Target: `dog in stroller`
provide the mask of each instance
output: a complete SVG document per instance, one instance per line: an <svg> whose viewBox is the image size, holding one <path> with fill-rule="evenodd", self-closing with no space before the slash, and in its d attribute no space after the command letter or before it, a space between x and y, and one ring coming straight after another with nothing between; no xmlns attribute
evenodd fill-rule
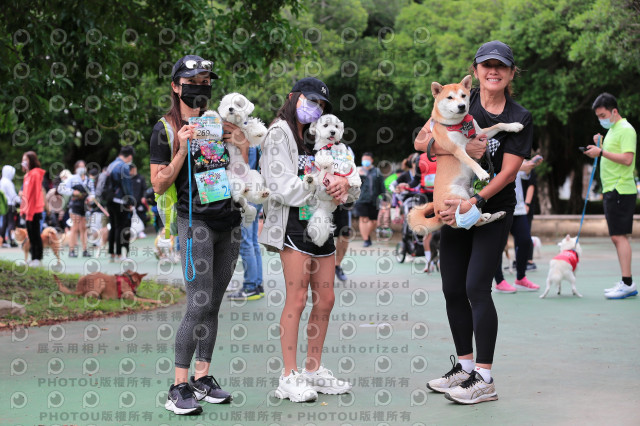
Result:
<svg viewBox="0 0 640 426"><path fill-rule="evenodd" d="M413 232L409 227L407 220L407 216L410 210L415 206L425 203L426 199L425 194L413 193L409 193L401 202L402 209L404 218L402 226L402 234L401 241L397 243L395 253L396 260L400 263L404 262L407 255L414 257L422 257L425 253L423 243L423 237Z"/></svg>

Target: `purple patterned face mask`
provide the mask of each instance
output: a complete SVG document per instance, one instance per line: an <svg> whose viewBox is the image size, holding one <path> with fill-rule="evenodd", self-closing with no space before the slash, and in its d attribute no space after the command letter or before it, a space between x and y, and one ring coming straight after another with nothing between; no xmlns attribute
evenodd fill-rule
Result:
<svg viewBox="0 0 640 426"><path fill-rule="evenodd" d="M302 100L302 104L296 108L296 112L299 123L306 124L311 123L317 121L323 113L323 110L317 103L306 100Z"/></svg>

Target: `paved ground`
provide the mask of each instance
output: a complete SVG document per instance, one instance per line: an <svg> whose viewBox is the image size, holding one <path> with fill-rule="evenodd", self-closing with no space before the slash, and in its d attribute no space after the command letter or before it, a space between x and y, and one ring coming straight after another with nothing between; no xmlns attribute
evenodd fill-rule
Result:
<svg viewBox="0 0 640 426"><path fill-rule="evenodd" d="M639 301L634 298L621 301L606 301L601 292L619 278L614 248L607 239L584 239L577 286L585 298L552 294L542 301L536 293L494 294L501 324L493 372L500 401L472 406L457 406L425 388L426 380L439 376L450 368L449 356L454 350L446 318L439 274L422 274L422 265L398 264L392 256L392 244L379 244L364 250L360 241L352 242L347 265L350 281L336 285L336 304L326 346L325 365L337 375L355 383L353 394L342 396L321 395L317 403L301 404L280 401L271 396L280 372L279 343L272 326L278 322L283 299L283 285L277 257L265 256L267 298L245 304L223 303L220 315L220 328L212 372L223 386L235 393L232 406L205 405L202 417L177 418L162 408L172 376L172 342L184 308L183 304L148 314L30 329L25 333L0 333L0 374L5 390L0 398L0 424L239 424L314 424L318 425L357 424L638 424L640 363L638 315ZM156 274L163 271L152 256L145 255L150 239L137 241L138 253L134 258L140 270ZM542 285L556 247L552 242L543 246L538 270L528 276ZM120 265L84 263L83 259L70 261L64 257L67 270L79 271L97 268L115 273ZM640 244L633 243L635 274L640 274ZM1 249L0 256L14 260L22 256L17 250ZM179 267L163 277L180 278ZM301 331L300 347L305 347Z"/></svg>

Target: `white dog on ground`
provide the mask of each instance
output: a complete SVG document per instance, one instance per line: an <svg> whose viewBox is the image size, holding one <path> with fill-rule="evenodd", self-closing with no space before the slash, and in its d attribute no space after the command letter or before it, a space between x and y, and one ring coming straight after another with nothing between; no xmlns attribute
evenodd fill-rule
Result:
<svg viewBox="0 0 640 426"><path fill-rule="evenodd" d="M361 187L361 181L357 168L345 144L341 142L344 131L344 125L336 116L328 114L322 116L310 126L309 133L315 136L315 168L312 173L305 175L305 181L316 188L315 199L311 201L313 212L307 228L307 232L313 243L321 247L325 243L335 228L331 216L337 207L331 196L326 193L326 188L336 176L346 177L351 187ZM344 203L347 199L346 194L340 201Z"/></svg>
<svg viewBox="0 0 640 426"><path fill-rule="evenodd" d="M577 237L572 239L568 233L565 238L558 244L560 248L561 253L553 258L550 262L550 268L546 283L546 289L540 298L544 298L548 293L552 284L558 284L558 296L561 292L561 284L563 280L569 281L572 289L572 293L579 297L583 297L577 290L575 284L575 277L574 273L578 263L581 252L581 248L579 243L577 243Z"/></svg>
<svg viewBox="0 0 640 426"><path fill-rule="evenodd" d="M231 195L234 201L243 208L243 221L246 226L254 222L257 212L256 208L250 205L247 201L257 204L263 204L270 195L263 177L257 170L251 170L243 158L240 149L233 145L228 143L227 148L229 152L230 163L227 167L227 173L231 189ZM218 112L210 111L205 112L204 116L214 116L218 114L222 119L240 127L252 147L260 146L266 135L267 129L261 120L250 116L254 109L254 105L244 96L238 93L230 93L223 97L218 108Z"/></svg>

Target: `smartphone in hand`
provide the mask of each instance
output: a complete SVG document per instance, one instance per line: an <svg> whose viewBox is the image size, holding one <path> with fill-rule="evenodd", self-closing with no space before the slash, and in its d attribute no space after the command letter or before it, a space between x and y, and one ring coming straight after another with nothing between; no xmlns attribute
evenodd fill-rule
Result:
<svg viewBox="0 0 640 426"><path fill-rule="evenodd" d="M579 150L583 152L585 152L588 148L584 146L581 146L577 148L579 149Z"/></svg>

